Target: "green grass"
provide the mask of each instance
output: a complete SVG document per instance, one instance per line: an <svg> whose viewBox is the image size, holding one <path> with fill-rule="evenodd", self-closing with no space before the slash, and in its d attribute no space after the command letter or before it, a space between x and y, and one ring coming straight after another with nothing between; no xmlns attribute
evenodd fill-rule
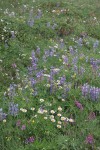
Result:
<svg viewBox="0 0 100 150"><path fill-rule="evenodd" d="M92 100L91 97L84 97L81 92L82 86L86 83L93 87L97 87L100 89L100 49L100 0L91 0L62 0L38 0L34 1L21 0L17 1L9 0L5 1L1 0L0 7L1 7L0 12L0 39L1 43L0 48L0 102L0 106L7 115L6 119L2 119L2 112L0 109L0 146L2 150L42 150L100 150L100 144L99 142L100 136L99 126L100 122L100 96L98 101ZM48 77L44 76L37 80L36 74L43 69L43 74L47 74L50 75L51 67L59 69L58 74L55 74L52 82L53 86L50 94L50 84ZM37 69L32 72L32 75L29 75L28 67L32 66L31 61L32 50L34 49L36 58L38 58ZM9 106L13 102L18 105L19 110L17 115L12 116L10 113ZM34 19L34 24L31 28L27 23L30 16L31 12ZM63 121L59 116L59 112L64 117L73 119L74 123L67 121ZM94 61L98 60L97 71L90 62L91 57ZM74 71L75 63L72 63L76 56L78 58L77 63L78 71ZM90 135L93 136L92 144L86 142L86 137ZM42 12L42 17L39 19L35 19L39 8ZM33 136L35 141L27 144L26 145L25 140ZM59 85L60 77L62 77L65 76L66 80L62 85ZM31 86L30 78L34 78L37 82L35 86ZM77 42L80 37L83 37L82 46L78 46ZM99 45L94 52L93 45L98 39ZM83 110L80 109L75 105L75 101L80 102ZM64 55L68 58L68 63L63 64ZM74 54L70 53L69 46L74 47ZM38 112L41 106L43 110L47 111L42 114ZM60 47L61 38L64 42L64 48ZM15 38L12 38L11 30L15 32ZM16 124L18 120L22 121L18 128ZM40 49L39 55L36 50L39 45ZM21 130L22 125L26 126L25 130ZM11 89L10 85L13 85L13 83L17 85ZM53 114L55 121L49 118ZM83 74L81 73L82 69L81 67L86 70ZM54 114L50 113L52 109L56 112ZM48 22L50 22L50 27L46 27ZM62 109L62 111L58 111L59 105ZM51 54L46 56L46 51ZM56 126L61 123L61 128ZM12 67L14 63L17 67ZM40 102L42 98L45 102ZM34 107L34 112L30 109ZM88 56L88 62L85 61ZM39 94L34 95L36 91ZM95 117L93 118L93 113L95 113ZM56 24L54 29L51 28ZM66 92L66 88L70 90ZM24 109L21 112L20 108ZM12 92L13 96L10 95ZM92 116L90 116L91 112Z"/></svg>

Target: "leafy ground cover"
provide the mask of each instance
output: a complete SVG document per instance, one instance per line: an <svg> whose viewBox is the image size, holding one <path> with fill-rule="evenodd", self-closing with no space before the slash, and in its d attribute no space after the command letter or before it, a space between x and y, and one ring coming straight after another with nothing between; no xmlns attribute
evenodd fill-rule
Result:
<svg viewBox="0 0 100 150"><path fill-rule="evenodd" d="M0 79L0 146L2 150L32 150L30 149L39 150L100 150L100 128L99 130L100 122L100 43L100 4L99 0L91 1L93 0L72 0L68 1L52 0L47 1L47 0L28 1L24 0L17 1L7 0L6 2L2 0L1 2L0 17L0 39L1 43L0 48L0 72L1 70Z"/></svg>

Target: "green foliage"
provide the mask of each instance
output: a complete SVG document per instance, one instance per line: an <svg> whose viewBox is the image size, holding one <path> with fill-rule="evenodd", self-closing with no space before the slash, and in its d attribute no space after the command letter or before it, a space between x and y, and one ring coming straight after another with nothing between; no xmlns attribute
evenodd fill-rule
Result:
<svg viewBox="0 0 100 150"><path fill-rule="evenodd" d="M34 1L21 0L17 1L9 0L5 1L1 0L0 19L1 17L0 28L0 42L1 40L0 50L0 106L7 115L6 119L2 119L2 111L0 108L0 148L3 150L32 150L30 149L39 150L100 150L100 142L99 144L100 134L99 128L100 120L100 105L99 101L91 100L91 96L86 97L82 95L82 86L86 83L93 87L98 87L100 90L100 84L99 80L100 76L100 45L95 49L92 45L98 40L100 44L100 8L99 10L100 2L97 0L93 1L89 0L68 1L64 0L38 0ZM14 104L18 104L19 111L18 115L12 116L9 109L10 103ZM37 65L37 69L32 71L32 74L29 74L29 70L35 59L38 59ZM93 140L91 145L88 141L86 144L86 137L89 135L93 135ZM54 68L55 73L52 83L50 82L51 68ZM90 61L92 58L94 62L98 61L97 70ZM38 79L37 75L42 69L44 76ZM60 85L61 77L66 77L64 83ZM74 47L74 54L71 54L69 46ZM75 73L75 67L76 63L74 62L78 57L77 70ZM32 63L32 51L35 51L35 57ZM82 46L78 45L79 38L82 38ZM27 141L30 137L34 137L34 141L28 142ZM68 63L64 62L64 57L68 57ZM31 26L29 22L32 18L34 22ZM77 107L75 103L77 101L81 104ZM38 47L40 47L40 53L36 52ZM40 15L38 19L38 13L42 13ZM21 128L25 125L25 130ZM15 84L15 87L11 87L12 85ZM16 124L20 121L20 125ZM33 83L35 79L36 84ZM14 95L11 94L12 90ZM52 92L50 91L52 86ZM93 115L94 112L95 118Z"/></svg>

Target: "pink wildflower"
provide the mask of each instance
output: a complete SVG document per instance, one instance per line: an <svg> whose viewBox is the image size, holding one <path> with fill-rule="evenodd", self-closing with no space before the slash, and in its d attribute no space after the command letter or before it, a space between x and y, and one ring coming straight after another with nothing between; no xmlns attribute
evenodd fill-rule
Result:
<svg viewBox="0 0 100 150"><path fill-rule="evenodd" d="M85 140L87 144L93 144L94 140L93 135L89 134L86 138L86 140Z"/></svg>
<svg viewBox="0 0 100 150"><path fill-rule="evenodd" d="M26 126L24 125L22 125L21 130L25 130L26 128Z"/></svg>
<svg viewBox="0 0 100 150"><path fill-rule="evenodd" d="M75 101L75 105L81 110L83 110L83 107L81 103L77 101Z"/></svg>

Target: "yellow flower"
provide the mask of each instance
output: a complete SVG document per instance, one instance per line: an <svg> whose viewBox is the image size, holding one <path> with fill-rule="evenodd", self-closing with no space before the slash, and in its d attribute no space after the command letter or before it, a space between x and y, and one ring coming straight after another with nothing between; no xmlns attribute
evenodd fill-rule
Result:
<svg viewBox="0 0 100 150"><path fill-rule="evenodd" d="M40 102L44 102L44 99L40 99Z"/></svg>
<svg viewBox="0 0 100 150"><path fill-rule="evenodd" d="M72 74L72 78L76 78L76 72L73 76Z"/></svg>
<svg viewBox="0 0 100 150"><path fill-rule="evenodd" d="M47 110L43 110L44 113L47 113Z"/></svg>
<svg viewBox="0 0 100 150"><path fill-rule="evenodd" d="M61 117L62 122L63 121L67 119L65 117Z"/></svg>
<svg viewBox="0 0 100 150"><path fill-rule="evenodd" d="M25 89L28 88L28 84L27 86L26 84Z"/></svg>
<svg viewBox="0 0 100 150"><path fill-rule="evenodd" d="M63 59L59 59L60 63L62 60Z"/></svg>
<svg viewBox="0 0 100 150"><path fill-rule="evenodd" d="M61 128L61 125L57 125L57 128Z"/></svg>
<svg viewBox="0 0 100 150"><path fill-rule="evenodd" d="M58 110L58 111L62 111L62 109L59 105Z"/></svg>
<svg viewBox="0 0 100 150"><path fill-rule="evenodd" d="M62 89L64 87L60 86L59 85L59 89Z"/></svg>
<svg viewBox="0 0 100 150"><path fill-rule="evenodd" d="M4 119L3 122L6 123L6 119Z"/></svg>
<svg viewBox="0 0 100 150"><path fill-rule="evenodd" d="M72 123L75 122L74 120L70 118L70 119L67 120Z"/></svg>
<svg viewBox="0 0 100 150"><path fill-rule="evenodd" d="M61 117L61 114L59 113L56 115L59 117Z"/></svg>
<svg viewBox="0 0 100 150"><path fill-rule="evenodd" d="M11 137L6 137L7 141L10 141L11 139Z"/></svg>
<svg viewBox="0 0 100 150"><path fill-rule="evenodd" d="M52 115L50 115L50 119L54 119L54 116Z"/></svg>
<svg viewBox="0 0 100 150"><path fill-rule="evenodd" d="M80 60L83 60L85 58L81 57L80 56Z"/></svg>
<svg viewBox="0 0 100 150"><path fill-rule="evenodd" d="M50 87L50 84L47 84L46 87Z"/></svg>
<svg viewBox="0 0 100 150"><path fill-rule="evenodd" d="M34 123L36 121L33 120L30 122Z"/></svg>
<svg viewBox="0 0 100 150"><path fill-rule="evenodd" d="M55 122L55 119L51 119L52 122Z"/></svg>
<svg viewBox="0 0 100 150"><path fill-rule="evenodd" d="M21 111L26 113L28 111L26 109L20 108L20 112Z"/></svg>
<svg viewBox="0 0 100 150"><path fill-rule="evenodd" d="M49 118L45 117L43 118L46 120Z"/></svg>
<svg viewBox="0 0 100 150"><path fill-rule="evenodd" d="M52 115L53 114L56 112L53 110L50 111Z"/></svg>
<svg viewBox="0 0 100 150"><path fill-rule="evenodd" d="M62 122L60 121L58 121L58 124L62 124Z"/></svg>
<svg viewBox="0 0 100 150"><path fill-rule="evenodd" d="M62 99L62 102L65 102L65 99Z"/></svg>
<svg viewBox="0 0 100 150"><path fill-rule="evenodd" d="M33 111L36 109L33 107L30 109Z"/></svg>

